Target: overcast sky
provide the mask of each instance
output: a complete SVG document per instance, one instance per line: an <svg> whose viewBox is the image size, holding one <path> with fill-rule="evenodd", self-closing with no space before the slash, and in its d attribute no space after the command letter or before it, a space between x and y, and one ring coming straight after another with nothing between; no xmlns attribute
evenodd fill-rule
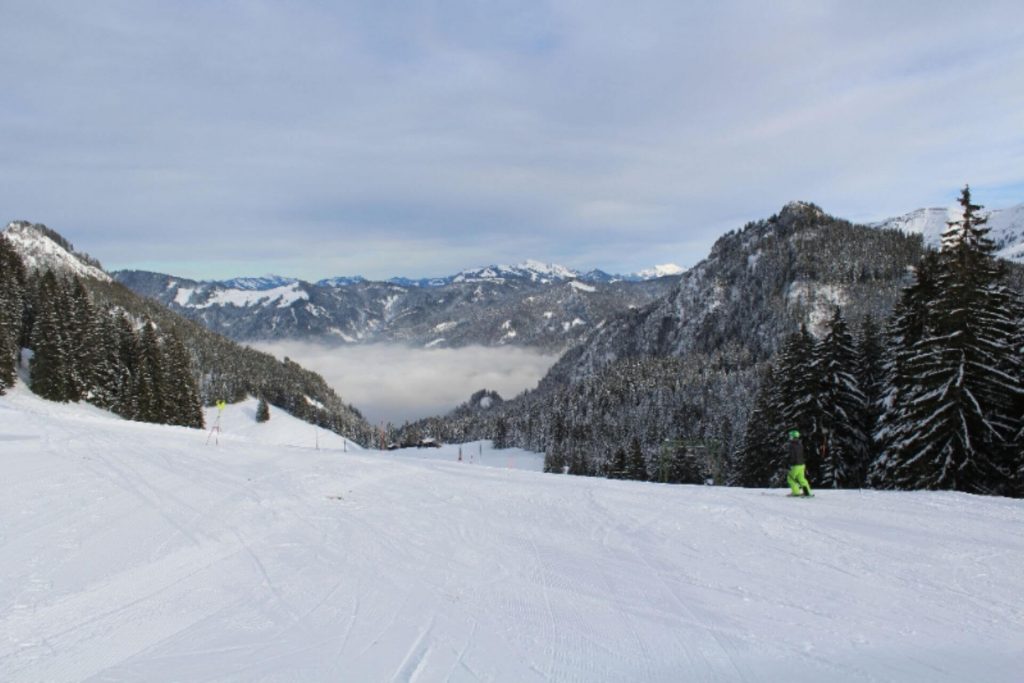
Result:
<svg viewBox="0 0 1024 683"><path fill-rule="evenodd" d="M369 277L446 275L466 267L538 259L584 269L631 272L660 263L695 264L721 233L776 212L789 199L813 200L830 213L854 220L878 219L926 206L950 205L965 181L990 209L1024 203L1024 2L921 2L751 2L478 0L329 2L90 1L0 0L0 218L44 222L111 269L140 268L200 278L276 273L309 279L358 273Z"/></svg>

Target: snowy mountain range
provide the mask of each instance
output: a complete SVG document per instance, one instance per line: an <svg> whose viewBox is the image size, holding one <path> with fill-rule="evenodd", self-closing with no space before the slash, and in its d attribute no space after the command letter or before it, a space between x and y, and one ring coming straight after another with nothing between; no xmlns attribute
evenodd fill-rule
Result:
<svg viewBox="0 0 1024 683"><path fill-rule="evenodd" d="M622 311L647 304L667 292L682 269L666 265L643 276L618 277L595 271L583 274L559 265L528 261L516 266L490 266L463 271L449 277L415 280L396 278L386 282L372 282L359 277L330 278L313 283L277 276L202 282L142 271L121 271L114 274L117 280L142 295L153 298L177 312L236 340L313 339L337 343L401 342L419 346L509 345L559 349L572 345L590 329Z"/></svg>
<svg viewBox="0 0 1024 683"><path fill-rule="evenodd" d="M457 283L477 283L481 282L551 284L576 280L586 283L596 283L605 284L622 281L636 282L681 275L686 270L674 264L659 265L629 275L613 275L597 269L584 272L571 269L565 266L533 260L528 260L516 265L492 265L464 270L452 275L428 278L410 278L398 276L381 281L403 287L438 288ZM299 279L275 275L268 275L260 277L242 277L219 281L207 281L206 284L216 284L229 289L258 290L267 290L298 283ZM318 280L314 284L318 286L336 288L363 284L371 281L361 276L339 276Z"/></svg>

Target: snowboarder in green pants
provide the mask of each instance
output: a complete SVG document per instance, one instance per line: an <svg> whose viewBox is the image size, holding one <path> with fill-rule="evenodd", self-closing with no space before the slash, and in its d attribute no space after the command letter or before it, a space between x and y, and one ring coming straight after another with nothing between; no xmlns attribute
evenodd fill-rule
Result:
<svg viewBox="0 0 1024 683"><path fill-rule="evenodd" d="M788 456L790 468L787 477L787 482L792 492L791 496L809 496L813 495L805 474L805 459L803 446L800 440L800 433L798 429L793 429L788 432L789 439L788 446Z"/></svg>

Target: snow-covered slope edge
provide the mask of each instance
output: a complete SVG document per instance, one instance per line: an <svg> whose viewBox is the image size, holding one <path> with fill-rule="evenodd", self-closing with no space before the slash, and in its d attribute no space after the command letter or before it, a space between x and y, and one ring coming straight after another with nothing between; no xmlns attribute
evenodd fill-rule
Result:
<svg viewBox="0 0 1024 683"><path fill-rule="evenodd" d="M1024 664L1024 615L1021 611L1024 505L1019 501L946 493L821 492L814 500L787 500L781 492L646 484L511 471L454 462L416 461L379 453L284 447L228 436L207 447L200 431L118 421L84 406L44 403L20 387L0 400L0 521L0 668L6 680L456 680L531 681L558 680L1017 681Z"/></svg>

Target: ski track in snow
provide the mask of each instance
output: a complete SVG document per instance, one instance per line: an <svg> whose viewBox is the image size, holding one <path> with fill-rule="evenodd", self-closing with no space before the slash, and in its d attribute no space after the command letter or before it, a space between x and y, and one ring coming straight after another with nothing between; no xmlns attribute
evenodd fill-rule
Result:
<svg viewBox="0 0 1024 683"><path fill-rule="evenodd" d="M421 452L422 457L270 445L247 426L244 439L227 427L219 445L205 446L206 432L124 422L89 407L46 404L19 387L0 404L0 680L15 681L429 681L1018 681L1024 666L1023 502L950 493L822 492L812 501L786 499L784 492L647 484L549 475L453 461L450 451ZM488 450L484 462L511 465L512 457ZM276 434L289 438L287 417L276 411ZM297 442L308 439L308 425L295 425Z"/></svg>

